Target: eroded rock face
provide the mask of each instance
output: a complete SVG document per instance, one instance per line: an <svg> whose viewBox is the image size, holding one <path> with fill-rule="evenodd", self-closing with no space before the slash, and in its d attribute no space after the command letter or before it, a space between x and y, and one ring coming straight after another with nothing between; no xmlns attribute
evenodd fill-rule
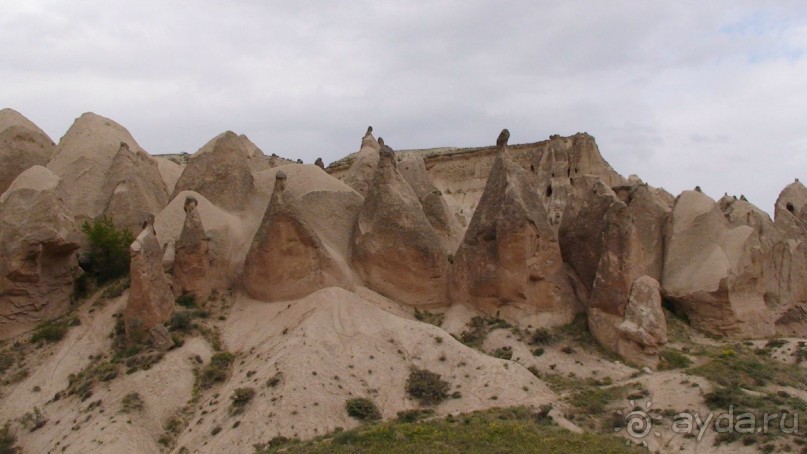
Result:
<svg viewBox="0 0 807 454"><path fill-rule="evenodd" d="M377 169L359 214L352 238L352 264L369 288L398 301L415 305L443 304L447 302L446 279L448 260L439 237L425 215L416 193L397 170L393 151L387 146L382 146Z"/></svg>
<svg viewBox="0 0 807 454"><path fill-rule="evenodd" d="M351 289L351 279L346 268L340 264L332 249L325 244L318 234L315 226L305 218L298 205L300 201L296 200L286 190L287 175L281 169L276 173L274 190L262 222L254 238L245 263L242 281L243 287L251 297L266 301L285 300L299 298L326 287L337 286Z"/></svg>
<svg viewBox="0 0 807 454"><path fill-rule="evenodd" d="M76 253L80 236L63 199L61 180L44 166L34 166L21 173L0 198L0 333L2 338L41 321L64 315L69 309L74 281L80 273Z"/></svg>
<svg viewBox="0 0 807 454"><path fill-rule="evenodd" d="M361 146L359 151L344 180L347 185L351 187L364 197L366 197L370 186L374 177L379 158L379 153L381 146L372 133L372 126L370 126L362 139Z"/></svg>
<svg viewBox="0 0 807 454"><path fill-rule="evenodd" d="M175 296L186 294L192 295L198 303L204 303L209 299L211 288L211 282L208 276L210 261L208 254L208 239L199 213L197 209L198 202L195 198L188 196L185 201L184 207L186 215L182 231L175 245L175 257L173 267L173 288Z"/></svg>
<svg viewBox="0 0 807 454"><path fill-rule="evenodd" d="M111 120L91 113L85 113L74 122L57 147L48 168L63 180L65 197L68 205L76 217L77 223L94 219L104 214L114 217L116 226L129 228L136 232L144 215L162 209L167 202L167 191L155 160L143 150L125 128Z"/></svg>
<svg viewBox="0 0 807 454"><path fill-rule="evenodd" d="M506 133L498 139L499 151L482 196L454 260L450 285L452 301L469 304L488 314L496 314L538 326L568 323L581 308L568 281L555 233L550 224L540 198L531 185L530 177L525 170L510 160L506 147Z"/></svg>
<svg viewBox="0 0 807 454"><path fill-rule="evenodd" d="M626 202L632 217L638 239L642 246L643 252L642 264L647 275L657 280L661 279L664 257L664 246L665 228L671 209L658 189L640 183L630 187Z"/></svg>
<svg viewBox="0 0 807 454"><path fill-rule="evenodd" d="M154 217L149 215L144 223L144 229L137 237L130 247L131 260L130 267L131 283L128 302L124 311L124 321L127 337L130 341L138 343L149 341L153 342L157 345L162 344L162 340L158 338L152 339L150 334L152 329L170 320L174 310L174 298L168 280L163 272L162 261L162 252L154 228Z"/></svg>
<svg viewBox="0 0 807 454"><path fill-rule="evenodd" d="M0 114L0 194L6 191L15 178L27 169L35 165L46 166L55 148L55 144L45 133L26 118L12 109L1 109Z"/></svg>
<svg viewBox="0 0 807 454"><path fill-rule="evenodd" d="M774 317L764 300L764 284L761 280L763 261L759 236L753 228L746 225L732 227L713 200L698 191L686 191L678 197L671 215L666 245L662 285L666 295L687 314L692 325L705 332L723 336L744 337L761 337L774 335Z"/></svg>
<svg viewBox="0 0 807 454"><path fill-rule="evenodd" d="M416 193L426 216L429 222L440 237L446 251L453 254L461 239L461 228L456 218L452 216L446 202L441 193L433 184L426 170L424 161L421 157L412 155L405 158L396 165L400 173Z"/></svg>
<svg viewBox="0 0 807 454"><path fill-rule="evenodd" d="M214 204L226 210L233 211L239 211L245 208L245 202L253 193L255 186L249 163L250 151L241 138L230 130L211 140L192 156L176 184L173 197L185 190L194 191L204 196Z"/></svg>

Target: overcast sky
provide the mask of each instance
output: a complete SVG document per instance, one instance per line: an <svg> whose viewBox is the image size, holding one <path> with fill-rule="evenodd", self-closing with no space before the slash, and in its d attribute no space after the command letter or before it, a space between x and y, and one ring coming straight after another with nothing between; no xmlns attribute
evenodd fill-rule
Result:
<svg viewBox="0 0 807 454"><path fill-rule="evenodd" d="M313 1L209 0L69 1L0 0L0 106L19 110L58 141L78 115L89 110L127 126L141 146L152 153L194 152L212 137L228 129L248 135L263 151L310 162L320 155L328 163L356 150L368 124L395 149L492 145L503 126L511 130L511 144L585 131L595 136L605 158L623 175L638 174L647 182L675 193L700 185L711 197L741 193L769 213L780 189L798 177L807 182L807 2L803 1L455 1Z"/></svg>

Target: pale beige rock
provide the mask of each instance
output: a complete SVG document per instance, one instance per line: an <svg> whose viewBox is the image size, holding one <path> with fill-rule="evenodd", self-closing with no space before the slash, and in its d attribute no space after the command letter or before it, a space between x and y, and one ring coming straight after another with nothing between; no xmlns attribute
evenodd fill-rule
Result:
<svg viewBox="0 0 807 454"><path fill-rule="evenodd" d="M521 168L510 160L505 146L501 146L481 199L454 259L451 271L450 291L452 302L469 304L490 315L498 314L516 322L535 326L556 325L570 322L581 308L568 280L555 234L549 223L540 199L530 185L530 176Z"/></svg>
<svg viewBox="0 0 807 454"><path fill-rule="evenodd" d="M211 291L211 281L209 275L210 260L208 253L208 240L206 232L197 208L198 202L195 198L189 196L185 198L184 208L186 215L182 231L175 245L174 252L175 256L173 266L173 288L175 297L186 294L192 295L197 303L202 304L209 299Z"/></svg>
<svg viewBox="0 0 807 454"><path fill-rule="evenodd" d="M52 140L40 129L29 120L17 112L11 109L1 109L0 114L0 194L6 191L14 179L24 171L35 165L46 166L56 147Z"/></svg>
<svg viewBox="0 0 807 454"><path fill-rule="evenodd" d="M656 280L660 280L664 261L664 232L672 207L666 202L665 197L661 195L660 190L645 184L640 184L632 186L628 194L628 208L632 216L636 232L643 249L643 264L645 273Z"/></svg>
<svg viewBox="0 0 807 454"><path fill-rule="evenodd" d="M462 238L462 230L456 217L452 216L445 200L440 190L435 187L427 173L423 159L419 156L409 155L397 163L397 169L417 195L426 216L429 222L439 236L447 252L454 254Z"/></svg>
<svg viewBox="0 0 807 454"><path fill-rule="evenodd" d="M0 338L12 335L39 322L63 315L69 309L73 287L73 282L80 273L76 256L80 237L71 214L62 198L64 192L59 178L45 167L33 166L18 176L0 198L0 334Z"/></svg>
<svg viewBox="0 0 807 454"><path fill-rule="evenodd" d="M345 177L344 182L364 197L366 197L370 186L374 177L379 158L379 153L381 146L372 133L372 127L369 127L362 140L360 149Z"/></svg>
<svg viewBox="0 0 807 454"><path fill-rule="evenodd" d="M168 195L173 193L177 182L182 173L183 169L181 165L167 158L156 156L154 158L158 165L159 171L165 185Z"/></svg>
<svg viewBox="0 0 807 454"><path fill-rule="evenodd" d="M214 138L192 156L176 184L172 198L176 197L180 192L188 190L196 192L203 195L215 205L229 211L240 211L246 208L246 204L254 189L254 179L249 165L249 161L251 152L243 140L233 132L228 131Z"/></svg>
<svg viewBox="0 0 807 454"><path fill-rule="evenodd" d="M47 167L63 180L65 198L78 223L96 218L104 214L113 215L120 220L115 223L119 227L137 228L137 223L146 213L160 211L167 201L167 192L154 159L140 147L127 130L110 119L91 113L85 113L75 121L58 145Z"/></svg>
<svg viewBox="0 0 807 454"><path fill-rule="evenodd" d="M437 234L426 217L415 192L397 170L393 152L388 146L382 146L379 162L359 215L352 237L352 264L368 287L394 300L415 305L447 304L446 278L448 261L446 253Z"/></svg>
<svg viewBox="0 0 807 454"><path fill-rule="evenodd" d="M174 310L174 299L168 280L163 272L162 263L162 252L154 228L154 217L149 215L144 223L143 230L137 237L130 247L131 260L130 267L130 274L131 282L128 301L123 315L127 338L131 341L140 343L151 340L151 329L170 320Z"/></svg>
<svg viewBox="0 0 807 454"><path fill-rule="evenodd" d="M807 217L803 216L807 204L807 187L797 180L789 185L782 190L775 204L774 217L776 224L786 237L792 238L802 236L807 230Z"/></svg>
<svg viewBox="0 0 807 454"><path fill-rule="evenodd" d="M717 204L707 196L697 191L686 191L679 196L671 215L666 244L662 285L665 295L685 312L693 326L705 332L717 335L737 337L754 337L774 335L774 323L772 311L765 305L763 283L760 279L763 260L761 254L759 237L753 228L745 225L733 227L720 211Z"/></svg>
<svg viewBox="0 0 807 454"><path fill-rule="evenodd" d="M299 298L326 287L335 286L351 288L352 284L349 270L336 255L334 250L326 245L317 233L315 225L308 222L298 206L301 202L285 191L287 175L281 170L276 172L274 190L262 222L255 236L245 262L242 284L248 294L259 300L272 301Z"/></svg>

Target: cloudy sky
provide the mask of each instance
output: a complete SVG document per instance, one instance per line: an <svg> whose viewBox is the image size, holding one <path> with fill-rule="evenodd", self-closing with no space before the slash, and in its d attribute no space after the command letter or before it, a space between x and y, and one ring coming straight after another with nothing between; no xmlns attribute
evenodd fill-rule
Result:
<svg viewBox="0 0 807 454"><path fill-rule="evenodd" d="M476 1L315 1L208 0L72 1L0 0L0 107L14 107L58 140L78 115L89 110L120 122L151 153L193 152L218 133L228 130L246 134L265 151L310 162L320 155L328 163L356 150L368 124L395 149L491 145L503 126L511 129L511 143L539 141L555 133L566 135L583 130L595 136L605 158L622 174L638 174L646 181L676 193L699 184L708 195L743 194L769 213L780 189L798 177L807 182L807 2L801 1Z"/></svg>

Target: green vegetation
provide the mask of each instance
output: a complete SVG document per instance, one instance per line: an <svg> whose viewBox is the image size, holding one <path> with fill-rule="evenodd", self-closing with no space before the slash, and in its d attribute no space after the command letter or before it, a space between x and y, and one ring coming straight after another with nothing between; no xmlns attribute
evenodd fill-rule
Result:
<svg viewBox="0 0 807 454"><path fill-rule="evenodd" d="M457 338L459 341L469 347L476 349L481 349L482 345L490 332L497 329L507 329L512 327L510 324L503 320L496 318L487 318L476 316L467 323L467 329L460 334Z"/></svg>
<svg viewBox="0 0 807 454"><path fill-rule="evenodd" d="M41 411L38 407L34 407L33 411L25 413L20 419L20 422L22 426L31 432L35 431L44 426L47 421Z"/></svg>
<svg viewBox="0 0 807 454"><path fill-rule="evenodd" d="M449 383L443 380L439 374L427 370L412 368L406 384L406 392L412 397L416 399L423 405L437 405L448 397Z"/></svg>
<svg viewBox="0 0 807 454"><path fill-rule="evenodd" d="M285 439L274 439L268 443L255 446L257 454L265 454L278 452L295 453L372 453L376 452L397 453L425 452L430 453L570 453L610 453L641 452L626 446L624 440L609 435L593 434L576 434L552 425L549 418L542 417L534 410L523 407L483 411L435 420L415 422L390 421L385 423L362 426L353 430L339 432L305 442Z"/></svg>
<svg viewBox="0 0 807 454"><path fill-rule="evenodd" d="M144 405L142 398L137 392L133 392L128 394L122 399L121 404L121 413L128 413L142 410Z"/></svg>
<svg viewBox="0 0 807 454"><path fill-rule="evenodd" d="M197 306L194 295L186 293L184 293L176 298L176 304L183 307L191 309L196 308Z"/></svg>
<svg viewBox="0 0 807 454"><path fill-rule="evenodd" d="M574 393L567 398L570 404L584 414L592 415L603 414L610 403L624 397L625 393L625 388L621 387L599 388L596 387L592 388L587 388Z"/></svg>
<svg viewBox="0 0 807 454"><path fill-rule="evenodd" d="M371 421L381 419L381 414L378 408L373 401L367 398L353 398L346 401L346 410L348 415L360 421Z"/></svg>
<svg viewBox="0 0 807 454"><path fill-rule="evenodd" d="M545 328L538 328L530 335L529 340L529 345L549 345L553 343L556 339L556 338L551 331Z"/></svg>
<svg viewBox="0 0 807 454"><path fill-rule="evenodd" d="M398 421L403 422L413 422L430 417L434 415L434 409L424 408L426 409L414 409L401 411L397 412L397 417Z"/></svg>
<svg viewBox="0 0 807 454"><path fill-rule="evenodd" d="M231 396L231 405L229 411L230 415L236 415L241 414L254 397L256 392L253 387L242 387L240 388L236 388Z"/></svg>
<svg viewBox="0 0 807 454"><path fill-rule="evenodd" d="M416 308L414 315L417 320L437 326L441 326L445 318L445 315L441 313L433 313L425 310L421 311Z"/></svg>
<svg viewBox="0 0 807 454"><path fill-rule="evenodd" d="M209 364L203 368L197 378L197 387L204 389L209 389L217 383L225 382L229 369L235 358L234 354L227 352L220 352L213 355Z"/></svg>
<svg viewBox="0 0 807 454"><path fill-rule="evenodd" d="M67 395L77 395L82 402L92 396L92 388L96 383L110 381L119 375L118 365L107 361L102 361L98 362L94 362L78 374L69 374L68 381Z"/></svg>
<svg viewBox="0 0 807 454"><path fill-rule="evenodd" d="M17 446L17 439L16 434L12 431L10 422L6 422L0 429L0 454L18 454L22 453L22 449Z"/></svg>
<svg viewBox="0 0 807 454"><path fill-rule="evenodd" d="M56 343L63 339L66 334L69 327L77 323L79 319L67 317L63 317L58 319L44 322L38 325L31 337L31 342L39 344L48 343Z"/></svg>
<svg viewBox="0 0 807 454"><path fill-rule="evenodd" d="M89 261L90 272L99 284L127 275L129 271L129 247L134 240L133 234L125 230L118 230L109 218L103 217L93 221L92 223L86 222L82 225L82 230L85 234L90 244Z"/></svg>
<svg viewBox="0 0 807 454"><path fill-rule="evenodd" d="M693 362L686 356L676 350L670 349L665 349L661 351L660 356L659 370L669 370L689 367Z"/></svg>
<svg viewBox="0 0 807 454"><path fill-rule="evenodd" d="M494 350L491 356L502 359L508 360L512 359L513 352L511 346L504 346L498 348Z"/></svg>
<svg viewBox="0 0 807 454"><path fill-rule="evenodd" d="M691 373L702 376L721 386L728 387L732 386L750 389L757 389L768 385L775 384L794 387L800 389L807 389L807 371L799 366L780 363L764 356L755 355L742 345L739 344L708 353L712 358L710 362L690 370Z"/></svg>

